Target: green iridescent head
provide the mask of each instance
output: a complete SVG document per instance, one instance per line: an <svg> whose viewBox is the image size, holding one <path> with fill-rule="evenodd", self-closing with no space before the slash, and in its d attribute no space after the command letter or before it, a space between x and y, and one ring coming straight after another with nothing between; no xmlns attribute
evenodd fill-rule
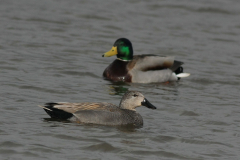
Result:
<svg viewBox="0 0 240 160"><path fill-rule="evenodd" d="M117 55L117 59L118 58L122 60L132 60L133 56L133 50L131 42L127 39L125 38L121 38L117 40L116 41L113 46L112 49L104 54L103 57L107 57L115 55Z"/></svg>

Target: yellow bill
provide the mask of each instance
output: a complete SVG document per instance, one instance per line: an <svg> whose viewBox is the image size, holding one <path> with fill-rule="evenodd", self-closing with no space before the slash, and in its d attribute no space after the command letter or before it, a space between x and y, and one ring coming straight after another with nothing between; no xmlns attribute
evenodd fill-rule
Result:
<svg viewBox="0 0 240 160"><path fill-rule="evenodd" d="M111 50L103 54L102 57L109 57L115 55L119 54L118 53L117 50L117 46L113 46Z"/></svg>

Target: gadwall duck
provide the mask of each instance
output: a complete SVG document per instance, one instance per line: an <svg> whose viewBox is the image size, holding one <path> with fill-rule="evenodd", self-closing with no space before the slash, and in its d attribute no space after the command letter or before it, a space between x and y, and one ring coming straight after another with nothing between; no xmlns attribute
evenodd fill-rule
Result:
<svg viewBox="0 0 240 160"><path fill-rule="evenodd" d="M119 106L109 103L104 102L96 103L87 102L81 103L70 103L66 102L52 103L47 103L43 106L39 106L44 109L51 118L55 118L63 120L67 120L74 121L80 123L86 123L106 125L125 125L132 124L136 126L143 126L143 120L140 114L136 112L135 108L141 106L146 106L147 108L156 109L156 107L151 104L143 95L142 93L135 91L129 91L124 94L119 105Z"/></svg>
<svg viewBox="0 0 240 160"><path fill-rule="evenodd" d="M117 59L112 62L105 70L103 73L103 75L106 79L114 81L118 81L138 83L149 83L160 82L177 81L182 77L186 77L190 75L189 73L183 73L183 68L180 66L184 63L179 61L174 60L174 57L162 57L155 55L137 55L133 56L133 48L131 43L128 39L124 38L119 38L114 44L111 50L102 55L102 57L109 57L115 55L117 56Z"/></svg>

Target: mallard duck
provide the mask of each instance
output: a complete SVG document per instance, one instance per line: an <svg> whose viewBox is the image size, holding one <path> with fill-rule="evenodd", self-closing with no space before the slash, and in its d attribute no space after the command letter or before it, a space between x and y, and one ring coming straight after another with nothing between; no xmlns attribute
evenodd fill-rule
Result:
<svg viewBox="0 0 240 160"><path fill-rule="evenodd" d="M59 103L47 103L43 106L38 106L45 110L50 117L62 120L67 120L74 121L80 123L86 123L106 125L131 125L139 126L143 125L143 120L140 114L136 112L135 108L141 106L146 106L147 108L156 109L156 107L151 104L143 95L143 94L137 91L129 91L124 94L121 100L119 106L109 103L104 102L96 103L87 102L79 103L57 102Z"/></svg>
<svg viewBox="0 0 240 160"><path fill-rule="evenodd" d="M102 55L102 57L109 57L115 55L117 56L117 59L112 62L105 70L102 75L107 79L114 81L118 81L138 83L148 83L161 82L176 81L180 79L180 77L186 77L190 75L189 73L183 73L183 68L180 66L184 63L179 61L174 60L174 57L162 57L155 55L137 55L133 56L133 48L131 43L128 39L124 38L119 38L114 44L111 50Z"/></svg>

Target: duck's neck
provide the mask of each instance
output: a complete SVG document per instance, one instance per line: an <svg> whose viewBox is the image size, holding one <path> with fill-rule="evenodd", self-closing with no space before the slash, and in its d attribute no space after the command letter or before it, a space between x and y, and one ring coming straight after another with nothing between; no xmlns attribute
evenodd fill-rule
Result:
<svg viewBox="0 0 240 160"><path fill-rule="evenodd" d="M124 60L119 58L116 59L126 62L133 60L132 59L128 60Z"/></svg>
<svg viewBox="0 0 240 160"><path fill-rule="evenodd" d="M136 111L135 108L131 108L133 107L123 101L121 99L120 105L119 103L119 108L124 109L135 111Z"/></svg>

